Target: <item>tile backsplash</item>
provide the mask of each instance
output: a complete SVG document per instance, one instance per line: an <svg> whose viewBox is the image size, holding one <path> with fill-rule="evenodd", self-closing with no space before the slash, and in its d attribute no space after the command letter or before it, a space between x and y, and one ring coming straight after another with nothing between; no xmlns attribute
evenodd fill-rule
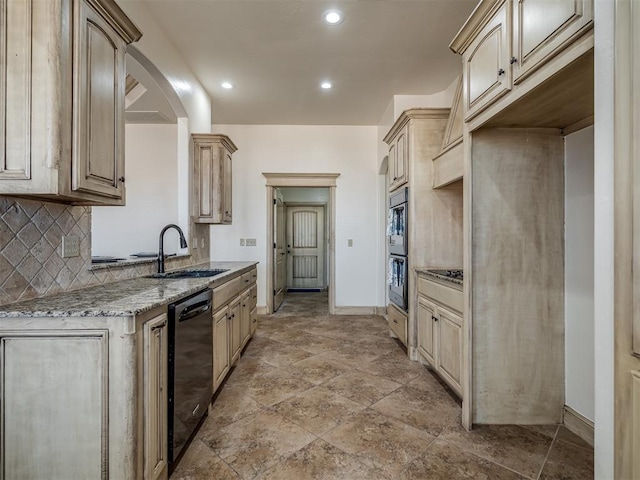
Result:
<svg viewBox="0 0 640 480"><path fill-rule="evenodd" d="M0 305L15 301L28 299L149 274L155 270L155 263L104 268L91 271L91 207L73 206L4 196L0 196ZM206 238L206 247L193 250L191 256L167 260L167 268L172 269L209 261L209 239L207 225L190 224L191 238ZM62 236L75 235L80 238L80 257L62 258L61 252Z"/></svg>

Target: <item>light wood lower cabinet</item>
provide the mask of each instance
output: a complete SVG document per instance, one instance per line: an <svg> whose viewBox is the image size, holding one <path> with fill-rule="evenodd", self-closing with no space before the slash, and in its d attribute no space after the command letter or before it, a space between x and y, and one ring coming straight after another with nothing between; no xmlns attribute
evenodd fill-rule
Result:
<svg viewBox="0 0 640 480"><path fill-rule="evenodd" d="M242 346L241 331L241 308L240 297L231 303L229 307L230 338L230 364L233 365L237 362L240 356Z"/></svg>
<svg viewBox="0 0 640 480"><path fill-rule="evenodd" d="M213 289L213 303L215 311L213 315L213 343L214 347L213 360L213 394L220 387L232 366L239 360L242 351L253 335L257 326L256 304L257 298L257 287L255 282L257 277L257 269L253 268L241 275L237 276Z"/></svg>
<svg viewBox="0 0 640 480"><path fill-rule="evenodd" d="M242 337L241 346L244 347L250 339L251 331L251 307L250 303L251 295L250 289L249 289L243 293L241 297L241 339Z"/></svg>
<svg viewBox="0 0 640 480"><path fill-rule="evenodd" d="M407 316L406 312L401 311L392 304L388 305L388 322L389 326L392 336L397 337L406 347L407 341Z"/></svg>
<svg viewBox="0 0 640 480"><path fill-rule="evenodd" d="M166 475L168 448L168 420L167 413L168 391L168 330L167 315L164 313L145 323L143 331L144 351L143 362L145 393L144 394L144 415L145 419L144 438L144 479L156 480Z"/></svg>
<svg viewBox="0 0 640 480"><path fill-rule="evenodd" d="M228 308L225 307L213 314L213 391L215 392L226 376L230 368L229 330L228 313Z"/></svg>
<svg viewBox="0 0 640 480"><path fill-rule="evenodd" d="M417 350L421 361L431 366L459 396L463 396L462 382L463 326L463 319L461 313L456 313L456 309L461 307L462 301L462 290L434 281L430 281L419 274L418 281L417 335L418 339Z"/></svg>
<svg viewBox="0 0 640 480"><path fill-rule="evenodd" d="M135 317L2 318L0 329L0 405L2 479L115 479L130 480L167 478L167 322L166 305Z"/></svg>

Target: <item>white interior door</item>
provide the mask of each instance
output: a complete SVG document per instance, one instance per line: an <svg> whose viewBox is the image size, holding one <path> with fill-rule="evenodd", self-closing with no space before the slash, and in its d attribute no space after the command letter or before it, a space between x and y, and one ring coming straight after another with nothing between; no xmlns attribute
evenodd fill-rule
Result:
<svg viewBox="0 0 640 480"><path fill-rule="evenodd" d="M273 272L274 297L273 304L273 312L277 311L283 301L286 285L286 269L285 216L282 192L275 190L274 199L274 220L273 224L274 228L273 236L274 240L273 259L273 263L274 267Z"/></svg>
<svg viewBox="0 0 640 480"><path fill-rule="evenodd" d="M324 288L324 238L325 210L324 206L292 206L287 208L287 288Z"/></svg>

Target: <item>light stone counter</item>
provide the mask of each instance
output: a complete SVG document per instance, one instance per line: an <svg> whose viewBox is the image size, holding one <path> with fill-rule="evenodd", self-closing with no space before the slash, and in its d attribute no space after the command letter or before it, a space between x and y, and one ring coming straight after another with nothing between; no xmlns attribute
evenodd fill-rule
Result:
<svg viewBox="0 0 640 480"><path fill-rule="evenodd" d="M0 318L57 317L128 317L138 315L159 306L170 303L207 287L213 288L251 269L258 262L212 262L188 267L189 270L200 269L228 269L228 271L214 277L202 278L161 279L140 277L30 300L26 301L0 305Z"/></svg>

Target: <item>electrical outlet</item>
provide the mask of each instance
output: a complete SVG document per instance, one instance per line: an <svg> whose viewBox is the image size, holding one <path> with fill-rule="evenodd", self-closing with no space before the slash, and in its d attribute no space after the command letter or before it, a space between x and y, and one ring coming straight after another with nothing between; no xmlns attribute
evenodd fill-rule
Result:
<svg viewBox="0 0 640 480"><path fill-rule="evenodd" d="M348 247L353 247L353 239L348 239Z"/></svg>
<svg viewBox="0 0 640 480"><path fill-rule="evenodd" d="M245 246L245 240L246 239L242 238L240 240L240 246Z"/></svg>
<svg viewBox="0 0 640 480"><path fill-rule="evenodd" d="M68 235L70 236L62 236L62 258L76 257L80 255L80 240L78 236Z"/></svg>
<svg viewBox="0 0 640 480"><path fill-rule="evenodd" d="M247 238L246 241L246 246L253 246L255 247L257 243L255 238Z"/></svg>

